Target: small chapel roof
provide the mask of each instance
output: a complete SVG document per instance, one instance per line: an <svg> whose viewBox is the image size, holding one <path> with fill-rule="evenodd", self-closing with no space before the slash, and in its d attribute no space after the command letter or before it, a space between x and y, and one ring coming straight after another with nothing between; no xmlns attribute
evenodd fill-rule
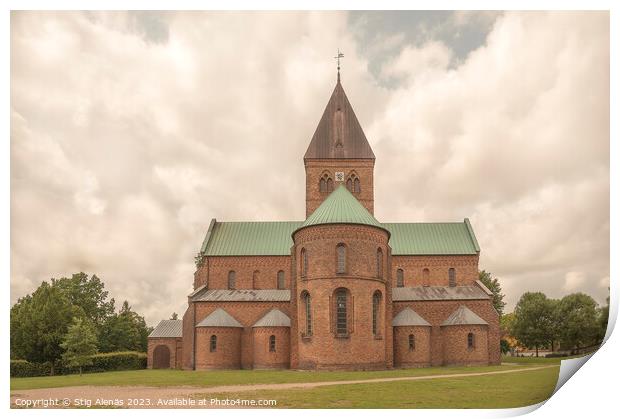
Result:
<svg viewBox="0 0 620 419"><path fill-rule="evenodd" d="M263 289L259 290L249 289L234 290L220 289L216 289L210 290L204 289L194 294L190 294L191 301L195 302L202 301L216 301L239 302L255 302L259 301L266 302L286 302L290 301L290 290L282 289Z"/></svg>
<svg viewBox="0 0 620 419"><path fill-rule="evenodd" d="M368 142L361 126L338 78L337 83L328 102L307 150L303 159L375 159L375 156Z"/></svg>
<svg viewBox="0 0 620 419"><path fill-rule="evenodd" d="M340 184L305 221L300 228L316 225L327 224L359 224L368 225L380 228L387 231L387 229L380 223L368 211L351 193L343 184Z"/></svg>
<svg viewBox="0 0 620 419"><path fill-rule="evenodd" d="M399 312L393 319L392 322L392 326L432 326L428 322L412 309L408 307Z"/></svg>
<svg viewBox="0 0 620 419"><path fill-rule="evenodd" d="M405 287L398 287L392 289L392 301L430 301L453 300L489 300L489 295L475 283L474 285L444 286L427 286Z"/></svg>
<svg viewBox="0 0 620 419"><path fill-rule="evenodd" d="M173 338L182 337L182 320L162 320L148 336L150 338Z"/></svg>
<svg viewBox="0 0 620 419"><path fill-rule="evenodd" d="M286 314L279 310L275 308L271 310L254 324L253 327L290 327L291 323L290 318Z"/></svg>
<svg viewBox="0 0 620 419"><path fill-rule="evenodd" d="M460 305L442 324L442 326L465 325L488 325L488 323L481 318L467 307Z"/></svg>
<svg viewBox="0 0 620 419"><path fill-rule="evenodd" d="M220 308L218 308L208 316L196 325L196 327L237 327L242 328L243 326L233 317L224 310Z"/></svg>

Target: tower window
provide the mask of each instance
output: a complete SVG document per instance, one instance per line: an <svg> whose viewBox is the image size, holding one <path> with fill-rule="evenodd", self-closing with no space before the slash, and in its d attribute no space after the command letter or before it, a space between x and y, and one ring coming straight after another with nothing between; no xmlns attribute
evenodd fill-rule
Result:
<svg viewBox="0 0 620 419"><path fill-rule="evenodd" d="M378 247L376 257L377 259L376 264L377 262L377 278L382 278L383 276L383 258L382 249Z"/></svg>
<svg viewBox="0 0 620 419"><path fill-rule="evenodd" d="M327 192L330 193L333 191L334 187L333 182L331 178L328 178L327 181Z"/></svg>
<svg viewBox="0 0 620 419"><path fill-rule="evenodd" d="M408 345L409 351L411 351L415 350L415 338L413 334L410 334L408 337Z"/></svg>
<svg viewBox="0 0 620 419"><path fill-rule="evenodd" d="M276 352L276 339L275 335L271 335L269 338L269 352Z"/></svg>
<svg viewBox="0 0 620 419"><path fill-rule="evenodd" d="M346 186L349 191L353 193L359 193L361 188L360 187L360 183L359 179L355 173L352 173L348 178L346 182Z"/></svg>
<svg viewBox="0 0 620 419"><path fill-rule="evenodd" d="M319 190L321 193L325 193L332 192L333 190L333 182L330 176L326 173L320 178L319 183Z"/></svg>
<svg viewBox="0 0 620 419"><path fill-rule="evenodd" d="M312 336L312 317L311 302L311 298L310 294L305 290L302 294L302 300L304 304L305 314L305 336Z"/></svg>
<svg viewBox="0 0 620 419"><path fill-rule="evenodd" d="M212 335L210 338L210 352L216 352L217 348L217 337L216 335Z"/></svg>
<svg viewBox="0 0 620 419"><path fill-rule="evenodd" d="M356 193L360 193L361 191L359 178L355 178L354 180L353 191Z"/></svg>
<svg viewBox="0 0 620 419"><path fill-rule="evenodd" d="M285 289L285 276L284 271L278 271L277 276L277 289Z"/></svg>
<svg viewBox="0 0 620 419"><path fill-rule="evenodd" d="M349 178L346 183L346 186L349 191L353 192L353 183L351 178Z"/></svg>
<svg viewBox="0 0 620 419"><path fill-rule="evenodd" d="M235 289L235 284L236 280L235 278L236 276L235 271L229 271L228 276L228 289L233 290Z"/></svg>
<svg viewBox="0 0 620 419"><path fill-rule="evenodd" d="M307 252L305 248L302 248L301 253L301 276L306 278L307 274L307 269L308 263L307 256Z"/></svg>
<svg viewBox="0 0 620 419"><path fill-rule="evenodd" d="M397 271L397 287L404 287L404 270L399 268Z"/></svg>
<svg viewBox="0 0 620 419"><path fill-rule="evenodd" d="M378 290L373 294L372 305L372 331L375 336L379 335L379 312L381 300L381 294Z"/></svg>
<svg viewBox="0 0 620 419"><path fill-rule="evenodd" d="M468 333L467 337L467 341L468 349L474 349L475 345L474 333Z"/></svg>
<svg viewBox="0 0 620 419"><path fill-rule="evenodd" d="M337 268L336 273L341 274L345 273L346 269L346 246L342 243L337 245L336 251L337 255Z"/></svg>
<svg viewBox="0 0 620 419"><path fill-rule="evenodd" d="M338 289L335 296L336 298L336 331L337 335L348 335L347 302L347 290L343 289Z"/></svg>
<svg viewBox="0 0 620 419"><path fill-rule="evenodd" d="M449 286L451 287L455 287L456 285L456 273L454 268L450 268L448 273L449 275Z"/></svg>

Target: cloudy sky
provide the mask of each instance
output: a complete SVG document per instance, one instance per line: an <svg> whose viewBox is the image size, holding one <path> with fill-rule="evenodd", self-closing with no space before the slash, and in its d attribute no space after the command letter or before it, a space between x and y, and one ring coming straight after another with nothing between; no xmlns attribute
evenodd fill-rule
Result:
<svg viewBox="0 0 620 419"><path fill-rule="evenodd" d="M245 13L147 12L13 12L11 20L11 301L34 290L42 280L82 271L99 275L117 301L126 299L152 324L176 311L182 314L192 282L193 260L211 220L299 220L304 218L304 174L302 157L335 83L335 51L343 50L342 82L377 157L375 172L375 214L380 221L459 221L469 216L482 248L480 266L500 278L510 310L524 290L540 290L554 297L581 290L604 302L609 281L609 19L605 12L502 13L400 12Z"/></svg>

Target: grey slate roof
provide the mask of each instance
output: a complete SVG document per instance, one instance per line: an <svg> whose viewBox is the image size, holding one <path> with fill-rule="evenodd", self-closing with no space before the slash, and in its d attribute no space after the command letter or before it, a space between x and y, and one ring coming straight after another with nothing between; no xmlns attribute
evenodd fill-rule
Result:
<svg viewBox="0 0 620 419"><path fill-rule="evenodd" d="M464 306L459 306L459 308L452 313L442 324L441 326L466 325L488 325L488 323L481 318L476 314L468 308Z"/></svg>
<svg viewBox="0 0 620 419"><path fill-rule="evenodd" d="M196 327L238 327L242 328L243 326L233 317L224 310L220 308L218 308L208 316L196 325Z"/></svg>
<svg viewBox="0 0 620 419"><path fill-rule="evenodd" d="M200 301L226 301L245 302L258 301L281 302L286 302L290 301L290 290L269 289L261 290L226 290L218 289L216 290L206 290L191 297L193 302Z"/></svg>
<svg viewBox="0 0 620 419"><path fill-rule="evenodd" d="M290 318L286 314L281 311L277 309L272 309L264 316L255 323L252 327L290 327L291 323Z"/></svg>
<svg viewBox="0 0 620 419"><path fill-rule="evenodd" d="M431 326L429 323L413 310L411 308L407 307L400 312L393 318L392 322L392 326Z"/></svg>
<svg viewBox="0 0 620 419"><path fill-rule="evenodd" d="M182 337L182 320L162 320L148 336L150 338L173 338Z"/></svg>
<svg viewBox="0 0 620 419"><path fill-rule="evenodd" d="M457 286L453 287L437 286L402 287L392 288L392 301L419 301L442 300L472 300L489 299L489 297L481 288L476 285L469 286Z"/></svg>

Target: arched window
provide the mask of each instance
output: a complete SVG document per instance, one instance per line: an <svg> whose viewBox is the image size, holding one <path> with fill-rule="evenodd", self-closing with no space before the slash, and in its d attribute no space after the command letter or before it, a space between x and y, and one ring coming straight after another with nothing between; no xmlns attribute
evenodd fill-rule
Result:
<svg viewBox="0 0 620 419"><path fill-rule="evenodd" d="M304 291L301 296L304 305L305 317L305 336L312 336L312 317L311 302L311 298L310 294L306 291Z"/></svg>
<svg viewBox="0 0 620 419"><path fill-rule="evenodd" d="M327 192L327 182L326 178L321 178L319 184L319 189L321 193L323 193Z"/></svg>
<svg viewBox="0 0 620 419"><path fill-rule="evenodd" d="M353 192L353 182L351 178L349 178L346 183L346 185L347 189L351 192Z"/></svg>
<svg viewBox="0 0 620 419"><path fill-rule="evenodd" d="M235 278L236 276L235 271L229 271L228 276L228 289L233 290L235 289Z"/></svg>
<svg viewBox="0 0 620 419"><path fill-rule="evenodd" d="M346 289L338 289L335 294L336 308L335 329L337 335L343 335L343 336L348 334L348 323L347 312L348 298Z"/></svg>
<svg viewBox="0 0 620 419"><path fill-rule="evenodd" d="M328 178L327 181L327 192L329 193L333 191L334 187L333 182L331 178Z"/></svg>
<svg viewBox="0 0 620 419"><path fill-rule="evenodd" d="M449 286L452 287L456 286L456 276L455 269L453 268L449 268Z"/></svg>
<svg viewBox="0 0 620 419"><path fill-rule="evenodd" d="M383 275L383 258L382 249L378 247L376 257L377 273L377 277L382 279Z"/></svg>
<svg viewBox="0 0 620 419"><path fill-rule="evenodd" d="M359 179L357 178L355 178L354 181L353 190L355 193L359 193L361 192L360 183Z"/></svg>
<svg viewBox="0 0 620 419"><path fill-rule="evenodd" d="M338 274L342 274L346 272L346 246L342 243L337 245L336 251L337 257L337 267L336 271Z"/></svg>
<svg viewBox="0 0 620 419"><path fill-rule="evenodd" d="M415 350L415 338L413 334L410 334L408 337L408 343L409 351L411 351Z"/></svg>
<svg viewBox="0 0 620 419"><path fill-rule="evenodd" d="M397 287L404 287L404 273L403 269L399 269L401 268L397 269Z"/></svg>
<svg viewBox="0 0 620 419"><path fill-rule="evenodd" d="M276 352L276 339L275 335L271 335L269 338L269 352Z"/></svg>
<svg viewBox="0 0 620 419"><path fill-rule="evenodd" d="M302 277L306 277L307 275L307 269L308 265L307 260L307 253L305 248L302 248L301 251L301 275Z"/></svg>
<svg viewBox="0 0 620 419"><path fill-rule="evenodd" d="M379 318L380 312L379 314L381 299L381 294L378 290L373 294L372 303L372 331L375 336L379 335Z"/></svg>
<svg viewBox="0 0 620 419"><path fill-rule="evenodd" d="M252 280L252 288L255 289L256 289L258 282L259 271L257 270L256 269L253 273Z"/></svg>
<svg viewBox="0 0 620 419"><path fill-rule="evenodd" d="M430 284L430 272L428 268L425 268L423 271L422 278L423 276L423 285L425 286L429 286Z"/></svg>
<svg viewBox="0 0 620 419"><path fill-rule="evenodd" d="M333 190L333 182L330 176L326 173L320 178L319 183L319 189L320 193L325 193L332 192Z"/></svg>
<svg viewBox="0 0 620 419"><path fill-rule="evenodd" d="M285 289L285 276L284 271L278 271L277 276L277 289Z"/></svg>
<svg viewBox="0 0 620 419"><path fill-rule="evenodd" d="M348 190L352 193L359 193L360 191L360 183L359 179L355 173L351 173L353 174L350 174L346 182L346 186Z"/></svg>
<svg viewBox="0 0 620 419"><path fill-rule="evenodd" d="M216 352L217 348L217 337L216 335L212 335L210 338L210 352Z"/></svg>
<svg viewBox="0 0 620 419"><path fill-rule="evenodd" d="M467 337L467 341L468 349L473 349L475 346L474 334L472 333L468 333Z"/></svg>

